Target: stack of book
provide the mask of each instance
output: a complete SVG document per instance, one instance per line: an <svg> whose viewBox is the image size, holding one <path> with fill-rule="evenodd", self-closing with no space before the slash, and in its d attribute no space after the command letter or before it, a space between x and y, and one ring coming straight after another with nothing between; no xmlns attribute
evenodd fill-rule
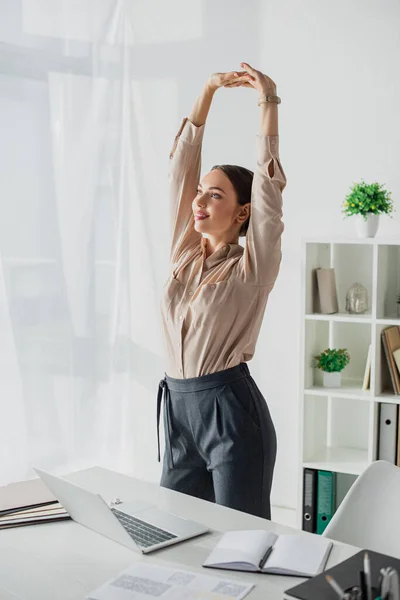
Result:
<svg viewBox="0 0 400 600"><path fill-rule="evenodd" d="M0 529L3 529L67 520L71 519L67 512L63 507L52 495L40 479L26 481L10 484L0 489Z"/></svg>

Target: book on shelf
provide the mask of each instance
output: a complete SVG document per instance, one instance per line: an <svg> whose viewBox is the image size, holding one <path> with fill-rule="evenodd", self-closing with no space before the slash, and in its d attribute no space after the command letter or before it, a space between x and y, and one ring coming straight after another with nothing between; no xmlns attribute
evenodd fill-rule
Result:
<svg viewBox="0 0 400 600"><path fill-rule="evenodd" d="M225 533L202 565L208 567L244 571L304 577L312 577L321 572L324 568L333 544L326 538L318 536L307 536L303 534L287 535L281 535L263 530L251 530L247 531L233 531Z"/></svg>
<svg viewBox="0 0 400 600"><path fill-rule="evenodd" d="M393 389L394 395L400 395L400 374L395 361L394 354L400 347L400 328L397 326L386 327L381 333L381 336L384 353Z"/></svg>
<svg viewBox="0 0 400 600"><path fill-rule="evenodd" d="M400 467L400 427L398 422L397 433L397 446L396 461L396 465ZM399 419L400 410L399 408L398 417Z"/></svg>
<svg viewBox="0 0 400 600"><path fill-rule="evenodd" d="M398 349L393 352L393 355L397 369L400 376L400 349Z"/></svg>
<svg viewBox="0 0 400 600"><path fill-rule="evenodd" d="M365 391L369 389L370 387L371 361L372 357L372 345L370 344L368 349L366 363L363 381L362 390Z"/></svg>
<svg viewBox="0 0 400 600"><path fill-rule="evenodd" d="M334 268L317 268L316 272L319 300L320 311L324 314L332 314L338 312L338 301L336 288L335 273Z"/></svg>

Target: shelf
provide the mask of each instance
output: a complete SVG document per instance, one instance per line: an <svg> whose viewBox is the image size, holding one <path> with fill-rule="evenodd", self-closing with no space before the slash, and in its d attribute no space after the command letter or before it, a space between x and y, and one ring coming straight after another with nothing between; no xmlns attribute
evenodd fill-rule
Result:
<svg viewBox="0 0 400 600"><path fill-rule="evenodd" d="M400 318L396 316L392 316L394 317L388 317L376 319L376 323L380 325L390 326L391 325L395 325L400 326Z"/></svg>
<svg viewBox="0 0 400 600"><path fill-rule="evenodd" d="M372 323L372 314L368 313L358 315L356 314L341 313L327 314L313 313L309 313L305 315L305 319L308 320L325 321L359 323Z"/></svg>
<svg viewBox="0 0 400 600"><path fill-rule="evenodd" d="M400 404L400 395L395 395L391 393L387 392L382 392L374 397L375 402L382 402L389 403Z"/></svg>
<svg viewBox="0 0 400 600"><path fill-rule="evenodd" d="M353 384L345 381L341 388L328 388L323 386L313 385L312 387L304 389L304 394L316 396L333 396L343 398L355 399L360 400L373 401L374 398L370 389L364 391L361 388L362 382L358 382ZM400 401L400 395L399 397L399 403Z"/></svg>
<svg viewBox="0 0 400 600"><path fill-rule="evenodd" d="M355 475L361 474L369 464L367 450L344 447L325 447L312 456L310 460L303 462L303 467Z"/></svg>
<svg viewBox="0 0 400 600"><path fill-rule="evenodd" d="M400 293L400 236L371 238L363 238L334 236L326 238L316 235L304 240L303 249L301 344L302 352L301 360L302 374L300 386L301 420L301 477L304 467L338 473L345 479L341 490L346 492L355 480L378 455L379 403L389 403L400 406L400 395L395 395L381 339L382 330L391 326L400 327L397 299ZM327 348L347 348L351 360L342 373L342 384L340 388L327 388L323 386L323 372L315 367L315 356ZM339 312L331 314L321 314L317 275L319 268L334 269ZM367 288L368 304L367 312L362 314L351 314L346 311L348 292L356 282ZM372 389L362 390L368 354L371 347L371 366L370 381ZM299 488L299 522L302 518L303 483L301 478Z"/></svg>

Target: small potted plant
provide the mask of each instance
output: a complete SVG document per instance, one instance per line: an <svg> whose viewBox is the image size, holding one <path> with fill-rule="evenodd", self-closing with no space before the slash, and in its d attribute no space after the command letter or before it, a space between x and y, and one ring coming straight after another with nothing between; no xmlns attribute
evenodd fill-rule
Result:
<svg viewBox="0 0 400 600"><path fill-rule="evenodd" d="M363 238L368 237L374 237L377 232L379 224L379 217L382 213L391 216L393 209L393 203L391 199L391 193L384 189L382 184L376 183L367 184L363 180L359 183L355 183L351 188L343 203L342 211L345 216L355 216L355 223L358 236Z"/></svg>
<svg viewBox="0 0 400 600"><path fill-rule="evenodd" d="M318 355L314 357L315 361L315 367L321 369L323 372L323 383L324 387L341 387L341 371L350 363L350 357L347 349L342 348L340 349L331 349L326 349Z"/></svg>

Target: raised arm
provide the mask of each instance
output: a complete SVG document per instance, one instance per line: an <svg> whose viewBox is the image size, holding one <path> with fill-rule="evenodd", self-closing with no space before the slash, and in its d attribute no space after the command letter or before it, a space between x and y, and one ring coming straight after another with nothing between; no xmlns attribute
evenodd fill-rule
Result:
<svg viewBox="0 0 400 600"><path fill-rule="evenodd" d="M257 163L253 179L250 222L246 238L246 248L244 254L244 269L246 278L253 280L255 285L273 287L278 274L281 260L281 237L284 227L282 220L282 192L286 184L286 177L279 158L278 116L278 104L273 102L263 102L260 106L261 117L260 132L258 139L258 146ZM252 87L260 93L260 98L265 100L265 96L276 96L277 91L275 83L267 76L251 67L246 63L241 64L253 78L245 87Z"/></svg>
<svg viewBox="0 0 400 600"><path fill-rule="evenodd" d="M229 73L215 73L209 77L194 105L189 117L184 119L176 136L170 155L169 179L172 233L171 250L171 263L176 263L184 252L200 242L201 234L195 231L192 204L197 192L201 168L201 153L204 128L214 95L219 87L241 85L245 78L244 74L239 72L231 72Z"/></svg>

